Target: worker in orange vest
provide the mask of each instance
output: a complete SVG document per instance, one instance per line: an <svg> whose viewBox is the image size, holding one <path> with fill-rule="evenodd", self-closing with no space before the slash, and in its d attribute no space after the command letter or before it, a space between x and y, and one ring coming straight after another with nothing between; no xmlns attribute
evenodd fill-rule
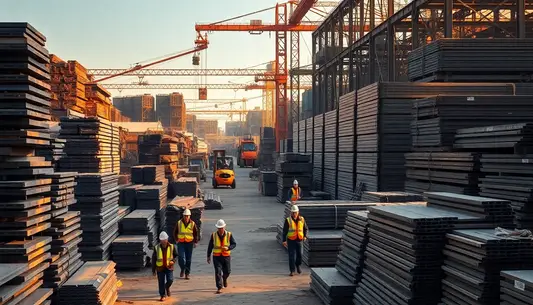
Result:
<svg viewBox="0 0 533 305"><path fill-rule="evenodd" d="M186 281L190 279L190 274L192 257L193 249L197 246L198 240L198 232L196 224L191 218L191 212L189 209L185 209L181 220L179 220L174 230L174 237L177 242L178 254L178 262L181 270L180 273L180 278L185 277Z"/></svg>
<svg viewBox="0 0 533 305"><path fill-rule="evenodd" d="M213 256L213 263L215 270L215 279L217 290L217 294L221 294L223 286L225 289L228 285L228 278L231 272L231 251L236 247L236 243L234 237L231 232L225 230L226 224L224 220L220 219L217 222L215 226L217 229L211 236L207 251L207 263L211 264L211 252Z"/></svg>
<svg viewBox="0 0 533 305"><path fill-rule="evenodd" d="M293 185L293 186L289 191L288 197L291 202L293 202L297 201L301 199L301 194L302 192L297 180L294 180Z"/></svg>
<svg viewBox="0 0 533 305"><path fill-rule="evenodd" d="M283 246L288 249L289 258L289 262L290 276L294 276L295 268L299 275L301 274L301 270L300 266L302 261L302 243L307 237L308 232L308 228L306 223L304 217L299 215L299 209L297 205L291 205L291 214L284 223L283 232L282 239L283 237Z"/></svg>
<svg viewBox="0 0 533 305"><path fill-rule="evenodd" d="M160 297L160 301L164 301L167 296L171 296L170 288L173 282L173 275L174 265L178 254L175 245L168 242L168 233L162 231L159 236L160 244L156 245L152 256L152 272L154 276L157 274L159 291Z"/></svg>

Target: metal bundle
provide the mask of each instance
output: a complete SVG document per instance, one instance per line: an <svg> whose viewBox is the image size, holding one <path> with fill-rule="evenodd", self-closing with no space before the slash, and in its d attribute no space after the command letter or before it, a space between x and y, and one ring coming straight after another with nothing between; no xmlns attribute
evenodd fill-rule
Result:
<svg viewBox="0 0 533 305"><path fill-rule="evenodd" d="M289 191L293 184L293 180L298 180L302 192L302 196L307 196L311 186L312 167L310 155L294 153L282 153L276 163L276 170L278 177L277 184L278 188L277 197L278 202L283 203L291 198L288 197Z"/></svg>
<svg viewBox="0 0 533 305"><path fill-rule="evenodd" d="M315 117L313 122L313 119L314 118L309 118L305 120L306 132L305 141L306 153L307 153L311 152L311 148L313 144L313 140L316 135L312 132L314 124L316 124L314 122L316 122L317 118ZM316 133L316 129L315 127L315 131Z"/></svg>
<svg viewBox="0 0 533 305"><path fill-rule="evenodd" d="M455 135L454 148L463 149L474 149L478 151L499 153L526 154L532 152L533 142L531 136L533 133L533 123L520 123L516 124L500 125L461 129L457 130Z"/></svg>
<svg viewBox="0 0 533 305"><path fill-rule="evenodd" d="M139 188L143 186L142 184L135 184L131 185L123 185L119 186L119 193L120 193L119 197L119 201L120 205L126 206L130 206L132 210L136 210L136 193Z"/></svg>
<svg viewBox="0 0 533 305"><path fill-rule="evenodd" d="M65 155L63 151L66 141L67 140L58 138L58 134L53 132L49 131L51 136L50 145L46 147L39 148L35 150L35 155L38 156L44 157L46 161L50 161L53 165L55 170L59 170L59 160Z"/></svg>
<svg viewBox="0 0 533 305"><path fill-rule="evenodd" d="M324 134L323 165L324 172L323 181L323 190L331 194L336 199L337 170L338 149L337 145L338 141L337 127L338 119L337 109L324 113Z"/></svg>
<svg viewBox="0 0 533 305"><path fill-rule="evenodd" d="M261 191L262 195L267 196L276 196L277 194L278 187L277 186L277 173L273 171L262 171L261 170L259 179L261 184Z"/></svg>
<svg viewBox="0 0 533 305"><path fill-rule="evenodd" d="M132 183L137 184L145 184L149 185L154 184L159 184L165 180L165 169L163 165L140 165L131 167L131 175Z"/></svg>
<svg viewBox="0 0 533 305"><path fill-rule="evenodd" d="M261 127L260 132L260 142L259 144L260 148L258 160L259 160L259 165L261 170L273 170L275 165L275 160L273 155L275 151L276 147L275 138L275 132L274 128L270 127Z"/></svg>
<svg viewBox="0 0 533 305"><path fill-rule="evenodd" d="M197 197L199 189L199 183L197 178L189 177L182 177L177 180L169 183L168 197L173 198L177 196L190 196Z"/></svg>
<svg viewBox="0 0 533 305"><path fill-rule="evenodd" d="M364 263L364 255L369 238L368 233L368 211L350 211L347 213L346 222L343 231L342 244L337 259L335 267L344 277L354 284L358 284L361 279Z"/></svg>
<svg viewBox="0 0 533 305"><path fill-rule="evenodd" d="M219 210L223 209L222 202L222 200L220 196L214 193L205 193L204 197L205 209L206 210Z"/></svg>
<svg viewBox="0 0 533 305"><path fill-rule="evenodd" d="M345 278L334 268L311 268L311 281L310 285L312 290L313 290L325 305L351 305L352 303L353 294L356 290L356 286Z"/></svg>
<svg viewBox="0 0 533 305"><path fill-rule="evenodd" d="M324 165L323 159L324 157L324 132L323 128L324 124L324 114L320 114L308 120L313 120L313 125L309 128L306 131L308 135L311 135L311 139L307 146L306 153L313 152L314 155L312 159L313 165L313 172L312 176L314 189L322 190L322 185L324 181L323 165Z"/></svg>
<svg viewBox="0 0 533 305"><path fill-rule="evenodd" d="M153 250L153 246L157 243L158 227L156 219L156 214L154 210L135 210L130 213L120 220L120 235L123 236L128 235L147 236L148 240L148 247Z"/></svg>
<svg viewBox="0 0 533 305"><path fill-rule="evenodd" d="M342 234L341 230L311 230L303 244L303 251L302 260L308 267L333 267L335 264L342 240Z"/></svg>
<svg viewBox="0 0 533 305"><path fill-rule="evenodd" d="M367 192L369 191L363 193L362 198L363 201L375 202L386 203L396 203L415 202L419 202L424 200L423 196L421 195L405 192Z"/></svg>
<svg viewBox="0 0 533 305"><path fill-rule="evenodd" d="M533 299L533 270L518 270L514 271L501 271L500 290L500 299L503 304L516 305L522 304L526 304Z"/></svg>
<svg viewBox="0 0 533 305"><path fill-rule="evenodd" d="M142 269L147 265L147 261L149 254L149 247L148 237L145 235L124 235L116 238L112 244L112 258L116 265L116 269L120 270L135 269Z"/></svg>

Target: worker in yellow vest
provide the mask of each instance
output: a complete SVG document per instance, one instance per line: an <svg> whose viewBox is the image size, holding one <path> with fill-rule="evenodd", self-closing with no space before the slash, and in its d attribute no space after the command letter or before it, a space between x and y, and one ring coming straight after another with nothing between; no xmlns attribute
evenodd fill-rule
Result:
<svg viewBox="0 0 533 305"><path fill-rule="evenodd" d="M195 223L191 218L191 212L189 209L185 209L181 220L179 220L175 227L174 232L174 237L177 242L178 254L178 262L181 270L180 273L180 278L185 277L186 281L190 279L190 274L193 248L195 248L198 242L198 232L197 227Z"/></svg>
<svg viewBox="0 0 533 305"><path fill-rule="evenodd" d="M301 199L302 195L302 192L297 180L295 180L294 179L293 186L289 191L288 197L290 202L295 202Z"/></svg>
<svg viewBox="0 0 533 305"><path fill-rule="evenodd" d="M228 278L231 272L231 251L236 247L236 243L234 237L231 232L225 230L226 224L224 220L221 219L217 221L215 226L217 229L211 236L207 251L207 263L211 264L211 252L213 256L213 263L215 270L215 279L217 290L217 294L221 294L223 286L225 289L228 285Z"/></svg>
<svg viewBox="0 0 533 305"><path fill-rule="evenodd" d="M304 217L299 215L299 209L297 205L291 205L291 214L284 223L282 239L283 241L283 246L288 249L289 258L289 262L290 276L294 276L295 268L299 275L301 274L301 270L300 266L302 261L302 243L307 237L308 232L308 228L306 223Z"/></svg>
<svg viewBox="0 0 533 305"><path fill-rule="evenodd" d="M154 247L154 250L152 258L152 270L154 277L157 273L160 298L160 301L164 301L167 296L171 296L170 288L173 282L173 272L176 259L178 255L176 247L172 244L168 242L168 234L164 231L159 234L160 243Z"/></svg>

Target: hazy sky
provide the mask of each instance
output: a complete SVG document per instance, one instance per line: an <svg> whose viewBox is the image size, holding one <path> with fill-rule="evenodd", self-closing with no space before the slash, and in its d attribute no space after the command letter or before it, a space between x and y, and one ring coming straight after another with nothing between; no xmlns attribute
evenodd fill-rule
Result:
<svg viewBox="0 0 533 305"><path fill-rule="evenodd" d="M199 0L193 1L173 0L0 0L0 21L25 21L30 23L47 37L47 49L65 60L77 60L88 68L127 68L136 63L149 61L163 56L192 48L194 44L195 34L194 27L195 23L210 23L249 13L258 10L274 6L277 1L273 0ZM209 47L202 57L203 67L212 68L244 68L275 60L275 34L250 35L246 32L215 32L209 34ZM261 96L261 91L210 90L207 98L240 98ZM148 77L144 79L152 83L200 83L199 77ZM274 9L263 13L231 21L235 23L248 23L252 19L262 19L266 24L275 22ZM207 83L245 83L253 81L253 77L207 77ZM302 65L310 63L311 35L307 33L301 43L301 57ZM157 68L193 68L190 55L156 67ZM113 95L130 95L146 93L162 93L166 91L129 90L120 92L112 91ZM130 83L138 79L134 77L121 77L112 81L116 83ZM197 98L197 90L180 90L186 98ZM248 103L248 108L260 105L262 99L254 99Z"/></svg>

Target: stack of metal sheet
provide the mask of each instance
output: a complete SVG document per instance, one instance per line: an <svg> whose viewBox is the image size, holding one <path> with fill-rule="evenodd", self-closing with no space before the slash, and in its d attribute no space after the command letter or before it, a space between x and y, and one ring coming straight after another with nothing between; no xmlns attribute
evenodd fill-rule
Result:
<svg viewBox="0 0 533 305"><path fill-rule="evenodd" d="M411 81L419 80L428 81L448 81L455 82L462 81L493 82L497 81L506 82L516 82L529 81L533 73L533 65L529 60L526 54L533 52L533 39L483 38L469 39L446 39L442 38L410 52L408 56L408 76Z"/></svg>
<svg viewBox="0 0 533 305"><path fill-rule="evenodd" d="M158 224L159 230L163 228L166 221L164 212L167 204L167 184L161 185L145 185L137 189L136 196L137 205L137 209L150 210L154 210L156 214L156 219Z"/></svg>
<svg viewBox="0 0 533 305"><path fill-rule="evenodd" d="M275 132L274 128L270 127L261 127L260 132L260 146L261 148L259 152L259 166L261 170L274 170L275 164L274 153L276 149L275 136Z"/></svg>
<svg viewBox="0 0 533 305"><path fill-rule="evenodd" d="M157 242L158 228L156 218L156 214L154 210L134 210L126 216L120 221L120 236L129 235L142 235L147 236L148 240L148 245L151 250Z"/></svg>
<svg viewBox="0 0 533 305"><path fill-rule="evenodd" d="M325 305L352 305L353 294L356 290L356 285L355 285L349 281L339 272L334 268L311 268L311 282L310 284L311 288L317 295Z"/></svg>
<svg viewBox="0 0 533 305"><path fill-rule="evenodd" d="M303 252L302 259L305 264L310 267L331 267L335 266L336 261L340 248L342 240L342 234L341 230L310 230L306 240L303 242Z"/></svg>
<svg viewBox="0 0 533 305"><path fill-rule="evenodd" d="M397 202L401 203L406 202L417 202L425 200L422 195L405 192L364 192L362 196L363 201L373 202L388 203L393 203Z"/></svg>
<svg viewBox="0 0 533 305"><path fill-rule="evenodd" d="M405 191L416 193L421 193L427 191L444 192L448 192L471 195L477 195L479 190L478 186L480 174L480 154L468 152L414 152L405 154L407 173L407 180L405 183Z"/></svg>
<svg viewBox="0 0 533 305"><path fill-rule="evenodd" d="M497 232L493 229L476 229L474 230L455 230L447 235L447 241L444 251L445 260L442 269L444 270L445 276L442 282L443 303L448 304L500 304L500 272L504 270L529 269L533 268L533 262L531 258L533 254L533 238L518 238L514 236L497 236Z"/></svg>
<svg viewBox="0 0 533 305"><path fill-rule="evenodd" d="M80 305L109 304L114 304L118 297L117 282L118 282L115 271L115 263L111 261L96 261L94 262L86 262L62 287L59 291L58 298L58 305L69 305L76 304Z"/></svg>
<svg viewBox="0 0 533 305"><path fill-rule="evenodd" d="M358 284L361 279L364 263L364 256L369 237L368 234L368 211L349 211L347 214L345 226L343 232L342 243L338 257L335 266L337 270L353 284Z"/></svg>
<svg viewBox="0 0 533 305"><path fill-rule="evenodd" d="M53 165L57 171L59 166L58 161L65 155L63 151L66 141L67 140L58 138L59 134L49 131L51 136L50 142L49 146L36 149L36 150L34 155L44 157L46 161L50 161Z"/></svg>
<svg viewBox="0 0 533 305"><path fill-rule="evenodd" d="M338 162L337 173L338 177L337 182L337 199L350 199L353 195L354 187L356 180L356 153L355 120L357 113L355 90L340 97L339 101L338 136Z"/></svg>
<svg viewBox="0 0 533 305"><path fill-rule="evenodd" d="M280 140L279 152L282 153L293 152L293 139L282 139L284 140Z"/></svg>
<svg viewBox="0 0 533 305"><path fill-rule="evenodd" d="M276 196L278 188L277 187L277 173L273 171L261 171L260 174L261 191L262 195L267 196Z"/></svg>
<svg viewBox="0 0 533 305"><path fill-rule="evenodd" d="M362 279L354 296L356 304L409 304L418 305L437 304L440 298L442 254L446 233L452 228L455 217L444 216L427 207L412 205L404 205L402 206L392 206L370 207L368 217L370 238L365 253L366 258Z"/></svg>
<svg viewBox="0 0 533 305"><path fill-rule="evenodd" d="M117 214L119 209L118 175L114 173L103 173L99 174L83 173L77 176L77 184L75 188L77 203L71 206L74 211L80 211L81 217L82 241L79 245L79 249L82 254L83 261L105 260L109 258L110 254L110 248L112 241L119 235Z"/></svg>
<svg viewBox="0 0 533 305"><path fill-rule="evenodd" d="M199 183L197 178L191 177L182 177L177 180L169 183L168 197L173 198L177 196L190 196L197 197L199 189Z"/></svg>
<svg viewBox="0 0 533 305"><path fill-rule="evenodd" d="M175 228L178 222L182 217L185 209L189 209L191 212L191 219L196 223L199 234L199 237L201 237L202 220L201 219L205 205L200 199L193 197L176 197L171 201L170 201L165 210L166 223L165 224L166 231L169 235L169 242L175 242L173 234Z"/></svg>
<svg viewBox="0 0 533 305"><path fill-rule="evenodd" d="M533 270L518 270L514 271L501 271L500 290L500 296L501 304L518 305L522 304L526 304L533 299Z"/></svg>
<svg viewBox="0 0 533 305"><path fill-rule="evenodd" d="M116 265L116 269L120 270L133 269L141 269L146 266L149 253L149 244L147 235L121 235L114 240L112 244L112 258Z"/></svg>
<svg viewBox="0 0 533 305"><path fill-rule="evenodd" d="M308 136L309 134L312 140L310 145L307 146L307 153L313 152L312 163L313 161L313 188L317 190L322 190L323 186L324 179L323 178L324 164L323 160L324 156L324 114L320 114L314 117L314 121L312 121L312 126L306 130ZM313 120L312 118L308 120Z"/></svg>
<svg viewBox="0 0 533 305"><path fill-rule="evenodd" d="M305 120L306 132L305 137L305 141L306 153L312 152L311 151L311 147L312 147L315 136L316 135L312 133L314 123L313 122L313 118L309 118Z"/></svg>
<svg viewBox="0 0 533 305"><path fill-rule="evenodd" d="M465 149L496 153L526 154L532 152L533 142L530 136L533 132L533 123L519 123L513 124L480 127L461 129L457 130L454 143L454 148L461 149Z"/></svg>
<svg viewBox="0 0 533 305"><path fill-rule="evenodd" d="M312 171L312 167L310 155L307 155L295 153L285 153L280 155L276 163L276 170L278 177L277 183L278 189L277 196L278 202L283 203L289 199L288 197L289 191L293 185L293 180L298 180L302 193L302 197L307 196L311 186Z"/></svg>
<svg viewBox="0 0 533 305"><path fill-rule="evenodd" d="M119 222L121 220L131 212L131 207L127 206L119 206L118 215Z"/></svg>
<svg viewBox="0 0 533 305"><path fill-rule="evenodd" d="M144 184L148 185L159 184L165 180L165 169L163 165L141 165L139 166L135 166L131 167L132 181L135 184Z"/></svg>
<svg viewBox="0 0 533 305"><path fill-rule="evenodd" d="M334 199L336 197L337 173L338 148L337 147L338 138L337 131L338 127L337 125L338 117L337 110L335 110L324 113L324 146L323 155L324 153L323 162L324 173L323 180L323 191L330 193Z"/></svg>
<svg viewBox="0 0 533 305"><path fill-rule="evenodd" d="M139 188L143 186L142 184L135 184L131 185L119 186L120 199L119 200L120 205L125 206L129 206L133 210L137 209L136 202L136 193Z"/></svg>
<svg viewBox="0 0 533 305"><path fill-rule="evenodd" d="M205 206L205 210L219 210L223 209L222 202L222 200L220 196L214 193L205 193L203 201L204 201Z"/></svg>
<svg viewBox="0 0 533 305"><path fill-rule="evenodd" d="M59 161L59 169L62 171L73 171L83 173L100 173L113 172L119 174L120 170L120 139L119 128L108 121L97 117L89 118L63 117L60 120L60 138L66 140L64 151L65 155Z"/></svg>

